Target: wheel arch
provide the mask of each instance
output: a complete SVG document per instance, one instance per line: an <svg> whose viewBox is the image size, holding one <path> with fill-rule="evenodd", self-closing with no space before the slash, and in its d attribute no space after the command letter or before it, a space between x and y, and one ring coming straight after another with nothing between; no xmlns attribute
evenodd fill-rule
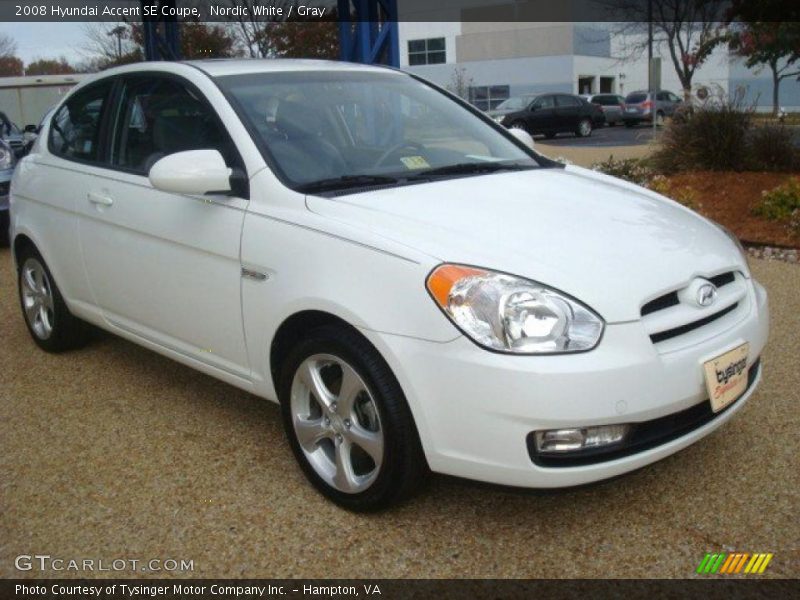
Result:
<svg viewBox="0 0 800 600"><path fill-rule="evenodd" d="M269 367L272 380L277 393L277 383L280 377L280 370L283 364L297 340L314 329L327 325L338 325L348 329L367 341L374 348L373 344L353 325L344 319L327 311L312 309L298 311L284 319L278 327L272 339L269 349ZM376 347L375 352L380 353Z"/></svg>
<svg viewBox="0 0 800 600"><path fill-rule="evenodd" d="M27 249L32 249L41 255L41 252L31 237L24 233L18 233L15 237L11 245L12 249L12 254L15 266L17 267L20 253Z"/></svg>

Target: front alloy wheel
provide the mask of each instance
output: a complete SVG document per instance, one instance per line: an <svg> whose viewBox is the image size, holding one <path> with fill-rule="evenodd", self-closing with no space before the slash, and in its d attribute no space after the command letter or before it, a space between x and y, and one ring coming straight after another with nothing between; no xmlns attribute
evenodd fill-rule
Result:
<svg viewBox="0 0 800 600"><path fill-rule="evenodd" d="M412 415L399 384L388 365L372 344L357 331L342 324L322 326L303 335L282 362L279 390L284 427L293 453L309 481L323 494L344 508L356 511L370 511L386 507L410 496L424 479L427 465Z"/></svg>
<svg viewBox="0 0 800 600"><path fill-rule="evenodd" d="M362 379L348 363L332 355L318 354L306 359L295 373L291 391L291 409L295 434L305 456L317 474L329 485L341 492L350 494L364 491L375 481L383 461L384 439L377 407L373 398Z"/></svg>
<svg viewBox="0 0 800 600"><path fill-rule="evenodd" d="M587 137L591 135L592 131L592 122L588 119L582 119L579 124L577 133L579 137Z"/></svg>

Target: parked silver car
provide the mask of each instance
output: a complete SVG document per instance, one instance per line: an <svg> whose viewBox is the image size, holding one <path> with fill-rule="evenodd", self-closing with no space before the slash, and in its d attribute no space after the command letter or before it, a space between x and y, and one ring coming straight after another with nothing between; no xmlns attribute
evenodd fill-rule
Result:
<svg viewBox="0 0 800 600"><path fill-rule="evenodd" d="M663 125L664 118L673 116L675 112L682 104L682 100L672 92L663 90L656 93L655 108L653 100L653 94L646 91L637 91L629 93L625 99L623 119L626 126L631 127L639 123L646 122L652 123L653 117L655 115L657 125Z"/></svg>
<svg viewBox="0 0 800 600"><path fill-rule="evenodd" d="M605 93L600 94L586 94L581 96L594 105L598 105L606 118L606 122L609 126L613 126L623 121L624 101L624 97L615 94Z"/></svg>

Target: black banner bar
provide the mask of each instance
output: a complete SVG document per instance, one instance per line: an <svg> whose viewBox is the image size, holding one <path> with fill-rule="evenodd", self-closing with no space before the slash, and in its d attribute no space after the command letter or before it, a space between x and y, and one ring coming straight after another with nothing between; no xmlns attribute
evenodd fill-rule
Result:
<svg viewBox="0 0 800 600"><path fill-rule="evenodd" d="M91 598L141 600L157 598L161 600L218 600L239 599L244 600L304 598L379 598L383 600L398 600L422 598L455 599L478 598L492 600L524 598L567 599L618 598L678 599L700 598L704 600L750 598L781 598L800 597L800 580L769 580L740 577L709 579L673 580L472 580L388 580L384 579L342 580L203 580L129 579L109 580L73 579L3 580L0 584L0 597L4 600L85 600Z"/></svg>
<svg viewBox="0 0 800 600"><path fill-rule="evenodd" d="M118 21L139 22L146 18L156 20L176 17L181 21L234 22L238 20L279 21L293 20L300 21L317 20L334 21L338 19L336 0L177 0L173 5L161 6L154 0L53 0L28 1L2 0L0 4L0 22L43 22ZM439 2L428 0L397 0L399 21L411 22L415 21L436 22L450 21L471 22L512 21L535 22L642 22L647 20L649 0L446 0ZM769 10L759 16L760 21L800 21L800 5L794 1L772 0ZM703 13L706 20L726 21L735 16L731 11L733 0L707 0L708 9ZM663 4L665 15L676 10L674 0L652 0L656 10Z"/></svg>

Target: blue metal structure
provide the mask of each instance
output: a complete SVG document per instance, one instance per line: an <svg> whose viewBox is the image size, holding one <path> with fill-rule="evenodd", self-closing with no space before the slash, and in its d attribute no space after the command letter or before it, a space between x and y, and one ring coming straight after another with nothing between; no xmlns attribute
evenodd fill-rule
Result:
<svg viewBox="0 0 800 600"><path fill-rule="evenodd" d="M177 60L181 59L178 17L143 17L144 52L146 61L169 60ZM142 5L158 5L159 9L163 7L176 8L176 0L142 0Z"/></svg>
<svg viewBox="0 0 800 600"><path fill-rule="evenodd" d="M400 66L397 0L338 0L339 37L340 41L340 59L347 61L374 64L383 64L396 67Z"/></svg>
<svg viewBox="0 0 800 600"><path fill-rule="evenodd" d="M339 35L340 41L340 58L346 61L373 64L383 64L396 67L400 66L397 0L337 0L338 4ZM177 17L143 17L144 45L145 59L149 61L160 60L177 60L181 59L179 29ZM142 0L142 4L163 6L175 8L177 0Z"/></svg>

